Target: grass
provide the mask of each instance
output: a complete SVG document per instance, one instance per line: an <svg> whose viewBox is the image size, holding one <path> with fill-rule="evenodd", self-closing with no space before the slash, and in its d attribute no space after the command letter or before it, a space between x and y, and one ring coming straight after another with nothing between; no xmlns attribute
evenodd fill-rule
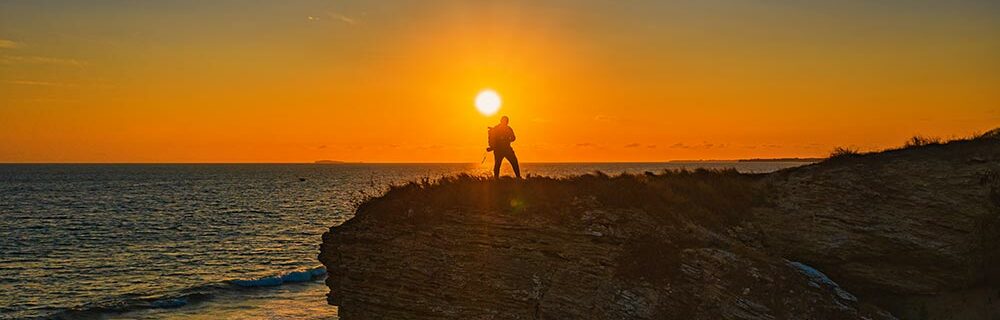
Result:
<svg viewBox="0 0 1000 320"><path fill-rule="evenodd" d="M465 211L515 214L530 213L533 217L547 219L554 223L562 223L579 218L580 212L573 210L580 201L595 201L599 206L609 208L634 208L657 214L657 218L666 221L691 220L710 225L732 224L740 220L758 198L754 182L760 176L740 173L734 170L698 170L665 171L660 173L609 175L599 172L566 178L532 177L522 180L507 178L496 180L484 176L458 175L435 180L425 179L391 187L383 196L371 198L359 204L357 215L373 214L396 215L382 221L419 224L434 222L443 210L458 209Z"/></svg>
<svg viewBox="0 0 1000 320"><path fill-rule="evenodd" d="M854 147L835 147L827 158L831 160L845 159L870 154L874 154L883 152L903 150L940 145L957 142L963 142L976 141L988 139L996 139L1000 138L1000 128L981 133L977 133L964 137L960 137L948 139L944 139L937 137L931 137L920 135L915 135L904 141L903 146L867 152L862 151Z"/></svg>
<svg viewBox="0 0 1000 320"><path fill-rule="evenodd" d="M984 270L987 270L986 277L987 282L994 284L1000 284L1000 268L994 268L1000 261L1000 173L992 170L987 170L982 175L980 179L981 184L990 188L989 193L989 198L993 205L993 214L985 217L978 223L978 233L983 235L979 244L983 257Z"/></svg>
<svg viewBox="0 0 1000 320"><path fill-rule="evenodd" d="M924 146L929 145L937 145L943 143L941 138L933 137L927 137L919 135L915 135L906 141L902 147L903 149L908 148Z"/></svg>
<svg viewBox="0 0 1000 320"><path fill-rule="evenodd" d="M990 170L985 171L980 180L982 184L990 187L990 199L996 207L1000 208L1000 173Z"/></svg>
<svg viewBox="0 0 1000 320"><path fill-rule="evenodd" d="M764 202L758 182L764 175L740 173L734 170L699 170L664 171L659 173L608 175L600 172L564 178L532 177L522 180L507 178L496 180L484 176L458 175L435 180L425 179L391 187L384 195L367 199L358 208L356 217L373 218L383 225L404 224L417 228L448 224L445 220L451 211L464 215L499 215L516 223L579 230L586 228L583 216L588 209L613 210L622 215L622 219L648 222L624 239L621 255L616 258L616 275L629 281L663 282L674 277L680 265L680 256L685 248L729 247L715 237L706 236L706 232L723 232L750 216L752 208Z"/></svg>
<svg viewBox="0 0 1000 320"><path fill-rule="evenodd" d="M485 176L459 175L436 180L424 179L390 187L387 192L378 196L370 195L358 205L357 216L375 218L378 224L407 224L413 227L391 230L419 230L424 225L449 225L444 219L457 215L493 215L513 224L562 228L579 231L583 214L580 203L608 211L620 208L615 213L623 215L643 215L653 219L642 219L643 227L630 229L625 238L601 238L592 240L621 246L611 253L614 276L629 282L658 285L685 285L680 262L691 254L705 251L684 251L691 248L714 248L728 251L766 268L773 259L767 252L749 247L738 239L726 236L731 227L750 217L752 208L767 207L766 184L761 181L766 175L742 174L734 170L683 170L654 173L610 175L599 172L566 178L532 177L522 180L507 178L495 180ZM985 133L947 141L919 136L907 140L901 147L879 156L862 152L855 148L837 148L831 155L831 161L844 160L843 165L879 166L890 161L939 157L945 159L982 159L977 161L996 161L982 155L983 146L993 147L1000 136L1000 129ZM1000 268L990 268L1000 263L1000 219L986 217L977 227L983 229L980 249L988 283L1000 283ZM980 181L989 187L990 197L1000 218L1000 172L986 171ZM734 272L725 279L746 286L760 285L758 281ZM794 277L775 279L777 284L768 290L795 288ZM833 162L831 168L841 165Z"/></svg>
<svg viewBox="0 0 1000 320"><path fill-rule="evenodd" d="M857 148L849 147L837 147L830 153L829 157L830 159L841 158L856 156L861 154Z"/></svg>

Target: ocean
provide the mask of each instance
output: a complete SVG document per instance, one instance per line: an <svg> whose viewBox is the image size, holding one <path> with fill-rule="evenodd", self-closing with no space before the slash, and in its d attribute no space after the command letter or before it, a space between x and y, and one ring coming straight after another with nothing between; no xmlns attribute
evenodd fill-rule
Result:
<svg viewBox="0 0 1000 320"><path fill-rule="evenodd" d="M316 258L323 231L350 218L357 203L367 196L380 193L392 184L461 173L488 174L490 168L477 164L127 164L89 165L40 164L36 165L0 165L0 319L42 318L89 319L251 319L337 319L337 308L325 303L324 271ZM762 173L804 164L800 162L673 162L665 163L523 163L523 174L561 176L601 171L609 174L655 172L667 169L726 168Z"/></svg>

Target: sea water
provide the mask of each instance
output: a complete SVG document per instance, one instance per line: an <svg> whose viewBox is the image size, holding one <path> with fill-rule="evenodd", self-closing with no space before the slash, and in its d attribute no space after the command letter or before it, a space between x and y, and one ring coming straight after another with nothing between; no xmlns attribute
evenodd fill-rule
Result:
<svg viewBox="0 0 1000 320"><path fill-rule="evenodd" d="M107 165L0 165L0 319L17 318L177 319L267 318L272 319L337 319L336 307L325 304L324 271L317 259L322 232L350 218L358 201L385 190L391 184L461 173L488 174L490 169L480 164L197 164L183 165L111 164ZM521 171L535 175L562 176L600 171L610 174L656 172L666 169L733 168L745 172L767 172L803 164L794 162L672 162L668 163L524 164Z"/></svg>

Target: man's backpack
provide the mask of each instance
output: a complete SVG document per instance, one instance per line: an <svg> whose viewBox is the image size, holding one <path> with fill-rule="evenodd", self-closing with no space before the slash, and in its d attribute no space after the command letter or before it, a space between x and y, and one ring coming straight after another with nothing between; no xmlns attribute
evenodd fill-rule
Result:
<svg viewBox="0 0 1000 320"><path fill-rule="evenodd" d="M495 127L487 127L488 129L488 145L491 150L496 148L500 143L498 140L497 134L495 134Z"/></svg>

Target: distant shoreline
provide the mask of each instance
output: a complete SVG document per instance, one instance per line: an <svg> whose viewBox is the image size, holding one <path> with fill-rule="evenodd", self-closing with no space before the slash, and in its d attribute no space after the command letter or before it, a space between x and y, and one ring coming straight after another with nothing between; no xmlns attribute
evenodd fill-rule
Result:
<svg viewBox="0 0 1000 320"><path fill-rule="evenodd" d="M427 165L450 164L479 164L474 162L384 162L314 161L312 162L0 162L0 165L98 165ZM571 161L526 161L522 164L643 164L666 163L725 163L748 162L802 162L806 163L823 161L826 158L777 158L773 159L714 159L646 161L593 161L589 162Z"/></svg>
<svg viewBox="0 0 1000 320"><path fill-rule="evenodd" d="M736 160L739 162L819 162L824 160L827 158L753 158L751 159L744 159Z"/></svg>
<svg viewBox="0 0 1000 320"><path fill-rule="evenodd" d="M347 162L331 160L318 160L313 162L315 164L347 164Z"/></svg>
<svg viewBox="0 0 1000 320"><path fill-rule="evenodd" d="M827 158L751 158L749 159L718 160L671 160L668 162L801 162L808 163L819 162L824 160Z"/></svg>

